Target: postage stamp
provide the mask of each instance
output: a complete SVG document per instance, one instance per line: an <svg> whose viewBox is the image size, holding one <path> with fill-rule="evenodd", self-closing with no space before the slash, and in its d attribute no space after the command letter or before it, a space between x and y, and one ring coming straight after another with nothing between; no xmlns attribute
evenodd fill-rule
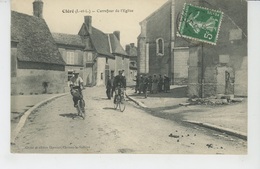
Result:
<svg viewBox="0 0 260 169"><path fill-rule="evenodd" d="M195 6L190 4L184 4L184 6L179 26L179 31L176 36L179 36L199 41L215 45L218 39L218 35L220 30L221 23L223 16L223 12L215 10L202 7Z"/></svg>

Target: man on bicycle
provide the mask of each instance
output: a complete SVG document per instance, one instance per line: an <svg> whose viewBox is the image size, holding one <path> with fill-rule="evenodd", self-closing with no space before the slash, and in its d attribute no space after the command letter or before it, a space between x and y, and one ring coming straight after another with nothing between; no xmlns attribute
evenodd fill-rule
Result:
<svg viewBox="0 0 260 169"><path fill-rule="evenodd" d="M115 89L115 92L114 103L116 103L116 97L121 93L119 92L125 91L126 85L126 79L124 75L123 77L123 72L121 71L119 71L119 75L117 75L114 79L114 85L113 85Z"/></svg>
<svg viewBox="0 0 260 169"><path fill-rule="evenodd" d="M71 77L70 82L70 90L72 94L73 90L78 90L79 93L81 97L83 97L82 95L83 83L83 79L80 77L78 72L74 71L73 73L73 77ZM77 104L79 97L77 97L73 95L74 108L75 107L77 106Z"/></svg>

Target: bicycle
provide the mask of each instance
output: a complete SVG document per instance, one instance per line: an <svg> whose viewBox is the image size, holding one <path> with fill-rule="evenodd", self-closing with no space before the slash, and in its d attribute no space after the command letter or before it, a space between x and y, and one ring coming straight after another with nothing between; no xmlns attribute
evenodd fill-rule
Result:
<svg viewBox="0 0 260 169"><path fill-rule="evenodd" d="M126 106L125 101L126 103L124 95L124 90L123 90L120 88L116 89L118 90L118 94L114 97L116 97L116 100L114 104L115 111L119 106L119 110L122 112L125 110Z"/></svg>
<svg viewBox="0 0 260 169"><path fill-rule="evenodd" d="M82 95L79 91L78 89L73 89L71 92L71 93L74 97L78 98L77 104L76 108L78 112L78 116L83 117L81 118L85 119L85 102Z"/></svg>

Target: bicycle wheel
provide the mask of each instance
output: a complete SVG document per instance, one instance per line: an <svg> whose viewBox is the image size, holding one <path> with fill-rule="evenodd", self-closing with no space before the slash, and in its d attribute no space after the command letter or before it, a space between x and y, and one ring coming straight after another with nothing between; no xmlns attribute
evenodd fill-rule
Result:
<svg viewBox="0 0 260 169"><path fill-rule="evenodd" d="M126 105L125 102L126 104L126 102L124 97L121 97L121 100L119 104L119 108L122 113L125 109Z"/></svg>
<svg viewBox="0 0 260 169"><path fill-rule="evenodd" d="M119 102L119 96L115 96L116 98L116 100L114 104L114 109L116 110L118 106Z"/></svg>
<svg viewBox="0 0 260 169"><path fill-rule="evenodd" d="M81 115L84 120L85 118L85 102L82 98L80 102L81 111Z"/></svg>
<svg viewBox="0 0 260 169"><path fill-rule="evenodd" d="M78 104L77 108L78 112L78 116L81 116L84 120L85 118L85 110L84 106L85 108L85 103L83 99L79 99L81 100L78 100Z"/></svg>
<svg viewBox="0 0 260 169"><path fill-rule="evenodd" d="M78 116L81 116L81 103L79 99L78 102L77 106Z"/></svg>

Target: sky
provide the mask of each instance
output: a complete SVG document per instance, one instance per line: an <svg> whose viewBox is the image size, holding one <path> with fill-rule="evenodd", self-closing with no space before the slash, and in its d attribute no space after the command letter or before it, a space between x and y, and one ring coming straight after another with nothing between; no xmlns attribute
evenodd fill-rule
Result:
<svg viewBox="0 0 260 169"><path fill-rule="evenodd" d="M44 2L43 9L43 17L47 23L52 33L53 32L73 34L77 34L84 21L84 16L88 15L92 15L92 25L96 28L106 33L112 33L113 31L120 30L120 37L121 45L125 48L126 44L134 43L137 47L137 38L140 33L141 28L139 24L141 21L147 17L157 9L161 7L168 0L41 0ZM32 4L34 0L11 0L11 9L15 11L31 15L33 15L33 6ZM76 13L76 9L87 11L80 13ZM112 12L101 12L101 10L115 10ZM66 10L74 10L74 13L67 13ZM126 13L121 9L130 10L130 12ZM117 8L120 12L115 12Z"/></svg>

